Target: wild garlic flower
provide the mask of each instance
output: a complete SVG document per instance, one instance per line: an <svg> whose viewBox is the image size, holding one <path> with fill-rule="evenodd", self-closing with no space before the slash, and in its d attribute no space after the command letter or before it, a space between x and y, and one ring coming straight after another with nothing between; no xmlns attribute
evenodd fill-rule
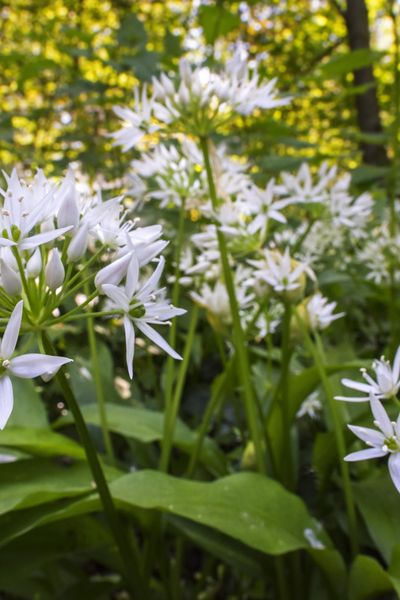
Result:
<svg viewBox="0 0 400 600"><path fill-rule="evenodd" d="M329 302L328 299L318 292L306 301L306 310L309 324L313 330L321 330L325 329L334 321L344 316L343 312L334 314L337 304L336 302Z"/></svg>
<svg viewBox="0 0 400 600"><path fill-rule="evenodd" d="M226 327L232 324L232 316L230 302L225 283L219 280L212 286L206 283L203 284L199 292L191 292L190 296L196 303L207 311L207 318L214 329L222 333L226 333ZM247 294L243 286L236 285L236 293L237 299L240 310L244 310L255 297L251 294Z"/></svg>
<svg viewBox="0 0 400 600"><path fill-rule="evenodd" d="M176 316L184 314L185 310L173 307L164 297L164 288L157 289L166 261L161 257L155 271L142 285L139 280L139 262L133 252L128 266L125 285L123 288L109 283L104 283L101 288L111 301L110 310L116 310L116 314L122 313L125 332L126 348L126 359L129 376L133 379L133 364L135 340L135 327L154 343L172 357L179 360L181 358L151 325L161 325L170 324L170 319Z"/></svg>
<svg viewBox="0 0 400 600"><path fill-rule="evenodd" d="M379 399L390 399L396 397L400 387L400 345L393 360L393 367L382 355L381 359L373 361L372 368L375 373L376 381L368 374L365 368L361 368L361 373L366 382L364 383L345 378L341 381L344 386L363 393L364 395L360 397L356 397L336 396L334 399L351 402L364 402L369 400L371 395Z"/></svg>
<svg viewBox="0 0 400 600"><path fill-rule="evenodd" d="M46 375L49 373L54 373L62 366L73 361L67 358L34 353L14 356L20 330L22 320L23 308L23 302L21 299L16 305L11 315L3 335L0 346L0 429L4 428L11 414L13 407L13 390L10 376L28 379Z"/></svg>
<svg viewBox="0 0 400 600"><path fill-rule="evenodd" d="M114 112L123 122L122 128L110 135L114 138L113 145L118 145L122 146L123 152L127 151L138 144L146 134L154 133L159 127L151 121L152 119L155 107L154 97L148 97L147 88L144 84L141 94L137 88L134 89L134 101L135 111L125 107L117 106L113 108Z"/></svg>
<svg viewBox="0 0 400 600"><path fill-rule="evenodd" d="M257 71L249 68L247 60L237 53L218 71L212 71L207 67L192 67L185 58L181 59L179 66L179 78L171 78L164 73L158 78L153 78L153 95L149 98L145 87L141 93L135 92L135 109L118 107L114 110L123 121L123 127L112 135L115 144L121 145L125 151L138 143L146 132L152 133L159 127L199 135L206 135L231 119L236 114L249 115L256 109L270 109L289 103L289 98L278 98L275 90L276 80L263 82Z"/></svg>
<svg viewBox="0 0 400 600"><path fill-rule="evenodd" d="M322 405L320 400L319 391L314 391L303 401L299 409L296 414L297 418L301 418L307 416L313 419L317 419L322 408Z"/></svg>
<svg viewBox="0 0 400 600"><path fill-rule="evenodd" d="M327 201L329 185L336 175L336 168L333 167L329 169L327 163L323 163L314 179L309 166L307 163L303 163L295 176L284 171L281 175L282 183L276 186L276 192L281 196L290 200L291 203L301 203L299 204L324 202Z"/></svg>
<svg viewBox="0 0 400 600"><path fill-rule="evenodd" d="M313 280L316 278L313 272L307 264L299 262L291 258L287 248L283 254L276 250L272 250L266 249L262 260L249 260L250 265L255 266L254 277L268 284L273 290L279 294L296 290L300 290L304 291L306 274Z"/></svg>
<svg viewBox="0 0 400 600"><path fill-rule="evenodd" d="M348 425L349 428L356 436L367 444L370 448L348 454L343 460L350 462L382 457L389 454L388 467L391 478L397 490L400 492L400 414L395 422L391 421L382 404L376 396L370 395L370 406L374 419L374 423L378 430L358 426Z"/></svg>

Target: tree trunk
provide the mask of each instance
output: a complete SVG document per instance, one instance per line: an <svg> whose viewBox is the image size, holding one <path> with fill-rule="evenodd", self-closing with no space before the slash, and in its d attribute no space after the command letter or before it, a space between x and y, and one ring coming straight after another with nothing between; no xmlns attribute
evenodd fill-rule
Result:
<svg viewBox="0 0 400 600"><path fill-rule="evenodd" d="M371 134L382 132L382 128L379 111L379 106L377 96L373 71L372 66L367 66L354 71L354 82L356 86L362 86L368 84L373 84L366 91L355 96L356 101L357 117L359 127L362 133ZM349 45L351 50L366 49L370 49L370 37L367 6L365 0L346 0L346 8L343 14L347 25ZM361 148L364 162L368 164L383 165L387 164L388 160L385 147L381 145L365 142L361 142Z"/></svg>

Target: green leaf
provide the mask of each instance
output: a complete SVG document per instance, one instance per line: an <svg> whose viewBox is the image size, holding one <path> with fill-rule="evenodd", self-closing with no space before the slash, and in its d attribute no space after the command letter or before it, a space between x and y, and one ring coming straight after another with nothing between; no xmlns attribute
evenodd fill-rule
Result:
<svg viewBox="0 0 400 600"><path fill-rule="evenodd" d="M221 4L217 6L209 5L201 5L198 11L198 19L203 30L206 41L209 44L213 44L217 38L228 33L240 26L241 21L238 14L234 14L225 8Z"/></svg>
<svg viewBox="0 0 400 600"><path fill-rule="evenodd" d="M124 17L120 25L117 35L118 43L123 46L127 46L132 48L137 47L144 47L147 41L147 34L143 24L136 15L131 13Z"/></svg>
<svg viewBox="0 0 400 600"><path fill-rule="evenodd" d="M394 589L390 578L387 573L377 561L370 556L358 555L355 559L350 570L349 585L349 600L366 600L377 597L380 594L391 591Z"/></svg>
<svg viewBox="0 0 400 600"><path fill-rule="evenodd" d="M33 381L25 379L13 378L14 402L14 409L8 422L8 426L15 426L44 429L49 426L45 408L40 396L36 389Z"/></svg>
<svg viewBox="0 0 400 600"><path fill-rule="evenodd" d="M337 55L332 58L326 63L320 67L319 71L324 79L333 78L337 78L361 68L370 66L379 60L383 56L383 52L367 49L358 49L341 55Z"/></svg>
<svg viewBox="0 0 400 600"><path fill-rule="evenodd" d="M160 412L145 409L114 404L107 404L107 421L111 431L139 441L145 443L160 441L163 436L163 427L164 415ZM210 467L212 471L220 474L226 472L225 457L213 440L206 438L201 455L202 462ZM178 419L176 427L174 439L175 446L187 453L191 452L197 438L196 434L182 422ZM98 426L100 425L100 418L97 405L92 404L81 407L86 422ZM69 415L58 419L56 427L72 422L72 417Z"/></svg>
<svg viewBox="0 0 400 600"><path fill-rule="evenodd" d="M357 504L361 512L368 530L377 547L386 561L390 562L393 550L399 543L400 539L400 496L393 485L386 469L379 476L360 482L353 484Z"/></svg>
<svg viewBox="0 0 400 600"><path fill-rule="evenodd" d="M180 479L155 471L146 470L126 475L111 483L111 489L114 499L124 508L138 507L158 510L180 516L214 529L264 553L278 555L298 549L311 547L304 532L308 529L314 532L316 538L321 536L300 498L290 493L275 481L255 473L239 473L225 477L213 482L200 482Z"/></svg>
<svg viewBox="0 0 400 600"><path fill-rule="evenodd" d="M48 429L34 429L10 426L0 432L0 446L14 448L39 456L59 456L63 455L80 460L85 459L85 453L81 446L73 440L67 437L54 432Z"/></svg>
<svg viewBox="0 0 400 600"><path fill-rule="evenodd" d="M0 466L0 485L1 489L0 502L0 515L10 511L46 503L53 500L81 495L93 491L92 476L86 464L82 463L73 464L68 466L49 459L26 459ZM107 470L109 477L116 476L116 472L112 470Z"/></svg>

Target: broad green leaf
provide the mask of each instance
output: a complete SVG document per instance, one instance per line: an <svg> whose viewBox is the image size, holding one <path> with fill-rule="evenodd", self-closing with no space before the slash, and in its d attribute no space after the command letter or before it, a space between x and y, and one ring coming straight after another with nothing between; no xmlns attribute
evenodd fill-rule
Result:
<svg viewBox="0 0 400 600"><path fill-rule="evenodd" d="M349 600L367 600L371 598L375 598L379 595L393 590L393 585L388 574L376 560L370 556L358 555L355 559L352 565L349 578Z"/></svg>
<svg viewBox="0 0 400 600"><path fill-rule="evenodd" d="M48 459L26 459L0 466L0 485L1 489L0 502L0 515L12 510L20 509L45 503L53 500L86 494L93 491L93 479L87 464L79 463L67 465ZM119 473L114 470L107 469L108 477L115 477Z"/></svg>
<svg viewBox="0 0 400 600"><path fill-rule="evenodd" d="M25 379L13 378L14 402L14 409L8 422L8 426L15 426L44 429L49 426L45 408L43 403L33 381Z"/></svg>
<svg viewBox="0 0 400 600"><path fill-rule="evenodd" d="M400 542L400 496L393 485L386 469L379 476L360 482L353 484L354 491L357 504L361 512L368 530L377 547L386 561L390 562L393 550Z"/></svg>
<svg viewBox="0 0 400 600"><path fill-rule="evenodd" d="M114 499L124 508L137 507L158 510L180 516L217 530L255 549L269 554L278 555L298 549L311 547L305 534L306 529L312 531L317 540L319 535L314 522L300 498L290 493L275 481L253 473L239 473L225 477L213 482L200 482L180 479L155 471L145 470L126 475L111 483L111 488Z"/></svg>
<svg viewBox="0 0 400 600"><path fill-rule="evenodd" d="M369 66L378 61L382 56L382 52L366 49L358 49L342 55L335 55L326 63L320 67L320 71L323 78L337 78L361 68Z"/></svg>
<svg viewBox="0 0 400 600"><path fill-rule="evenodd" d="M11 427L6 428L0 432L0 446L14 448L39 456L52 456L63 455L80 460L85 459L85 453L82 447L75 441L67 437L51 431L50 429L34 429L19 427Z"/></svg>
<svg viewBox="0 0 400 600"><path fill-rule="evenodd" d="M338 600L342 600L346 596L347 578L346 569L343 558L338 551L330 549L319 549L309 548L308 552L320 569L326 580L331 592L332 596Z"/></svg>
<svg viewBox="0 0 400 600"><path fill-rule="evenodd" d="M198 11L198 19L203 30L206 41L209 44L213 44L217 38L228 33L239 26L241 21L239 15L235 14L223 7L222 3L215 5L201 5Z"/></svg>
<svg viewBox="0 0 400 600"><path fill-rule="evenodd" d="M163 436L163 413L134 407L114 404L107 404L107 419L110 430L117 433L144 443L149 443L160 441ZM201 454L202 463L210 466L214 472L221 474L225 472L225 457L212 439L206 437ZM192 449L196 439L196 434L182 422L178 419L174 439L175 445L183 451L189 453ZM82 412L87 423L100 426L100 418L97 405L92 404L82 407ZM71 415L64 416L56 423L57 427L73 422Z"/></svg>

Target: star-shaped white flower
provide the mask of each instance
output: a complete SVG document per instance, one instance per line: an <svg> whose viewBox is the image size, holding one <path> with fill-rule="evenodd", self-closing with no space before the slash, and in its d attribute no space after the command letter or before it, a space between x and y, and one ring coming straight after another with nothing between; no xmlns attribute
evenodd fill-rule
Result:
<svg viewBox="0 0 400 600"><path fill-rule="evenodd" d="M147 337L154 343L174 358L180 360L181 358L151 325L171 324L169 319L185 313L185 310L173 307L163 296L164 288L156 289L163 271L165 263L165 259L161 257L157 267L153 273L143 285L139 286L139 261L134 253L131 258L127 273L126 282L124 288L107 283L102 284L102 291L112 300L112 309L123 313L123 319L126 342L126 358L129 377L133 378L133 365L135 338L135 332L134 325Z"/></svg>
<svg viewBox="0 0 400 600"><path fill-rule="evenodd" d="M391 422L382 404L376 397L371 395L370 400L370 404L374 419L374 424L378 427L379 431L370 428L348 425L349 429L360 439L370 446L369 448L351 453L343 459L350 462L382 457L389 454L388 468L392 480L397 490L400 492L400 413L396 422Z"/></svg>
<svg viewBox="0 0 400 600"><path fill-rule="evenodd" d="M16 356L14 354L19 334L22 319L23 305L23 301L20 301L15 307L11 315L0 344L0 429L4 428L11 414L13 407L13 390L10 375L24 379L28 379L43 375L50 373L55 373L63 365L72 361L71 359L63 357L59 357L33 353Z"/></svg>
<svg viewBox="0 0 400 600"><path fill-rule="evenodd" d="M375 371L376 381L367 373L365 368L361 369L362 376L366 381L366 383L351 380L346 378L342 379L342 384L351 389L364 393L366 395L359 397L354 397L336 396L335 399L338 400L353 402L364 402L369 400L371 394L380 399L389 399L396 396L400 387L400 347L399 347L394 358L393 366L383 357L379 360L375 360L372 365L373 370Z"/></svg>

